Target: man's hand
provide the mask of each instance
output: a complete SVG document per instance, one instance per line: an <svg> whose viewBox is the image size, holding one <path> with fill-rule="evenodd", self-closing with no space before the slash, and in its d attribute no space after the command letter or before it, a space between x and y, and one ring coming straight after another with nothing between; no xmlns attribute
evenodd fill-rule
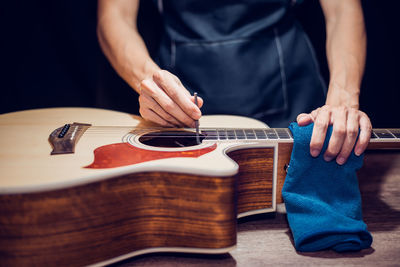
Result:
<svg viewBox="0 0 400 267"><path fill-rule="evenodd" d="M329 141L328 147L324 155L325 161L330 161L336 157L336 162L341 165L346 162L355 144L354 152L357 156L361 155L367 147L370 138L372 126L369 118L365 113L354 108L349 108L342 106L332 106L326 105L315 110L308 114L306 113L299 114L297 118L297 122L300 126L304 126L314 122L314 127L310 144L310 152L313 157L317 157L320 153L326 136L326 132L329 125L333 125L333 129L331 137ZM356 144L356 141L359 132L359 137Z"/></svg>
<svg viewBox="0 0 400 267"><path fill-rule="evenodd" d="M202 116L199 107L203 105L203 100L198 98L199 108L194 104L194 99L182 84L176 76L164 70L161 70L149 55L146 45L138 31L136 22L139 6L139 0L120 0L116 1L98 0L98 18L97 33L100 45L104 53L116 71L139 95L140 113L144 119L169 127L194 126L194 122Z"/></svg>
<svg viewBox="0 0 400 267"><path fill-rule="evenodd" d="M194 97L190 95L189 91L185 88L177 77L169 72L164 70L159 70L153 74L152 78L144 79L140 84L140 92L139 99L140 109L139 111L142 117L147 120L166 127L195 127L195 120L198 120L201 116L200 108L203 104L203 100L198 96L198 108L194 103Z"/></svg>

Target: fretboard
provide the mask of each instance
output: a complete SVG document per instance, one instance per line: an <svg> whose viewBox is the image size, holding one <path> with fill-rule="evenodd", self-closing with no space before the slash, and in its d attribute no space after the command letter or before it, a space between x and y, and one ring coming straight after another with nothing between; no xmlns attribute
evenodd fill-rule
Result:
<svg viewBox="0 0 400 267"><path fill-rule="evenodd" d="M206 128L202 128L201 133L205 136L205 140L222 141L245 140L251 141L254 140L272 140L288 142L294 141L290 130L286 128L253 129L250 128L234 129L229 128L225 129L220 128L216 129ZM378 142L400 142L400 129L373 129L371 135L371 143Z"/></svg>
<svg viewBox="0 0 400 267"><path fill-rule="evenodd" d="M400 137L400 129L373 129L371 135L371 139L399 139Z"/></svg>
<svg viewBox="0 0 400 267"><path fill-rule="evenodd" d="M285 128L254 129L247 128L241 129L222 129L202 129L201 132L205 136L205 140L218 140L220 141L239 140L285 140L289 141L293 139L292 135L289 129Z"/></svg>

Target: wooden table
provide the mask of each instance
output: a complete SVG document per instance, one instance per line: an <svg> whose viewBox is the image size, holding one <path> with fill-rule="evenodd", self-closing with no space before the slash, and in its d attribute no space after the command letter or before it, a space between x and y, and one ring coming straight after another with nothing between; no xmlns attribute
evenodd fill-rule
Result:
<svg viewBox="0 0 400 267"><path fill-rule="evenodd" d="M327 251L308 253L298 253L294 249L283 206L279 207L278 211L273 218L261 217L248 219L239 221L238 230L238 239L237 248L228 254L216 256L180 254L155 254L140 256L114 265L116 266L213 266L217 265L230 266L349 266L400 266L400 152L369 151L365 157L364 166L358 173L363 202L363 211L364 219L373 236L374 240L371 248L358 252L344 253L340 254L332 251Z"/></svg>

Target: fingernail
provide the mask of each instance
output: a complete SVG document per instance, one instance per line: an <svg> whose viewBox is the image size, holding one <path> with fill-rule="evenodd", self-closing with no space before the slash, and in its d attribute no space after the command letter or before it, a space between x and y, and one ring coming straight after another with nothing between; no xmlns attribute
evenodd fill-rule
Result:
<svg viewBox="0 0 400 267"><path fill-rule="evenodd" d="M311 149L311 154L313 157L317 157L318 156L320 151L316 149L312 150Z"/></svg>
<svg viewBox="0 0 400 267"><path fill-rule="evenodd" d="M324 160L328 162L332 160L334 158L330 156L324 156Z"/></svg>
<svg viewBox="0 0 400 267"><path fill-rule="evenodd" d="M345 162L345 158L343 157L338 157L336 161L339 165L343 165Z"/></svg>
<svg viewBox="0 0 400 267"><path fill-rule="evenodd" d="M360 156L362 153L361 149L356 149L355 151L355 155L358 156Z"/></svg>

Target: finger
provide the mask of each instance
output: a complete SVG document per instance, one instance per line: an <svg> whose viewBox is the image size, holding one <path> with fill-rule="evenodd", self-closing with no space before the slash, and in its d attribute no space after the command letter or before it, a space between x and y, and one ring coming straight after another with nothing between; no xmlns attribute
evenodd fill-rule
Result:
<svg viewBox="0 0 400 267"><path fill-rule="evenodd" d="M180 127L184 126L177 120L172 116L163 110L161 106L152 98L146 94L141 94L139 97L139 102L141 107L147 108L151 110L157 114L164 120L175 126Z"/></svg>
<svg viewBox="0 0 400 267"><path fill-rule="evenodd" d="M185 125L193 128L195 123L193 119L188 116L160 87L152 80L146 79L141 82L142 93L146 93L157 102L164 111L169 114L173 117L181 123L179 124Z"/></svg>
<svg viewBox="0 0 400 267"><path fill-rule="evenodd" d="M174 125L170 124L170 123L163 119L157 114L153 111L147 108L142 108L142 106L139 110L140 113L142 117L146 120L160 125L164 127L174 127Z"/></svg>
<svg viewBox="0 0 400 267"><path fill-rule="evenodd" d="M198 104L198 108L201 108L203 106L204 102L202 98L198 96L197 99ZM190 100L194 103L195 103L194 96L191 96Z"/></svg>
<svg viewBox="0 0 400 267"><path fill-rule="evenodd" d="M346 134L342 148L338 156L337 157L336 161L339 165L343 165L347 160L353 149L358 135L359 124L359 120L358 111L354 109L351 109L348 113L347 119Z"/></svg>
<svg viewBox="0 0 400 267"><path fill-rule="evenodd" d="M325 138L327 129L329 124L330 116L330 112L328 109L324 108L324 109L319 110L318 115L315 119L314 126L311 139L310 146L310 152L313 157L317 157L319 155L324 143Z"/></svg>
<svg viewBox="0 0 400 267"><path fill-rule="evenodd" d="M304 126L308 125L313 122L313 118L312 118L311 114L306 113L302 113L298 115L296 120L297 120L298 125L300 126Z"/></svg>
<svg viewBox="0 0 400 267"><path fill-rule="evenodd" d="M193 120L198 120L201 116L201 112L199 108L190 100L190 94L187 89L182 86L181 82L177 83L174 77L168 72L164 70L160 70L162 71L157 72L153 75L153 79L180 108L183 112L187 114Z"/></svg>
<svg viewBox="0 0 400 267"><path fill-rule="evenodd" d="M358 140L355 147L355 153L358 157L359 156L364 152L368 145L370 140L372 127L371 122L367 115L363 112L360 111L360 117L359 121L360 127L360 132Z"/></svg>
<svg viewBox="0 0 400 267"><path fill-rule="evenodd" d="M331 117L333 121L333 127L332 134L330 138L327 150L325 151L324 158L326 161L330 161L338 155L342 148L346 135L347 114L347 110L343 107L338 107L340 108L335 108Z"/></svg>
<svg viewBox="0 0 400 267"><path fill-rule="evenodd" d="M175 75L169 72L167 73L172 76L176 83L177 83L182 86L183 86L183 85L179 78ZM186 90L185 95L186 93L189 97L190 95L189 91Z"/></svg>
<svg viewBox="0 0 400 267"><path fill-rule="evenodd" d="M314 122L315 122L315 120L318 116L319 112L321 109L322 108L318 108L314 110L310 113L310 115L311 117Z"/></svg>
<svg viewBox="0 0 400 267"><path fill-rule="evenodd" d="M175 82L182 86L183 88L183 85L177 76L171 73L169 73L173 78ZM202 107L204 102L202 98L198 96L197 99L198 103L198 107L200 108ZM191 96L188 90L184 90L185 94L189 96L191 101L194 103L195 103L194 98L194 96Z"/></svg>
<svg viewBox="0 0 400 267"><path fill-rule="evenodd" d="M173 78L176 83L181 86L184 87L182 83L179 78L175 75L171 73L169 73ZM194 96L191 96L190 92L189 91L185 89L184 92L187 96L189 96L192 102L195 103L194 98ZM198 106L200 109L203 105L203 101L204 102L202 98L198 96L197 98L198 102Z"/></svg>

